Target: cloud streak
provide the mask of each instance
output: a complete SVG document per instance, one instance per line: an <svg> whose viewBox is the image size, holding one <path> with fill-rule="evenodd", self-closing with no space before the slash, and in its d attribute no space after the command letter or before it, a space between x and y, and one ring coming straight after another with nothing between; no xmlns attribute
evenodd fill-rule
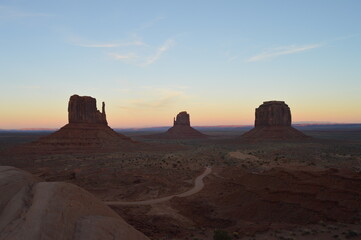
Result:
<svg viewBox="0 0 361 240"><path fill-rule="evenodd" d="M165 41L162 46L159 47L154 55L149 57L143 65L142 63L142 66L146 66L150 65L154 63L167 51L173 46L174 46L175 42L173 39L169 39Z"/></svg>
<svg viewBox="0 0 361 240"><path fill-rule="evenodd" d="M19 87L19 88L28 90L32 90L41 89L41 87L40 86L32 85L22 85L20 86Z"/></svg>
<svg viewBox="0 0 361 240"><path fill-rule="evenodd" d="M112 59L126 62L135 64L136 65L141 67L145 67L150 65L153 64L160 59L162 55L174 46L175 42L173 39L168 39L159 47L155 49L155 52L153 49L153 54L148 53L148 54L143 53L137 54L133 53L124 54L113 52L106 54L112 58Z"/></svg>
<svg viewBox="0 0 361 240"><path fill-rule="evenodd" d="M54 15L43 13L28 12L24 11L14 8L6 6L1 6L0 4L0 19L16 19L20 18L39 17L50 17L54 16Z"/></svg>
<svg viewBox="0 0 361 240"><path fill-rule="evenodd" d="M142 31L153 26L160 21L164 20L166 18L164 17L159 17L161 16L157 17L149 21L144 23L137 29L134 31Z"/></svg>
<svg viewBox="0 0 361 240"><path fill-rule="evenodd" d="M125 60L136 59L137 57L137 55L133 53L129 53L124 55L115 53L108 53L109 56L116 60Z"/></svg>
<svg viewBox="0 0 361 240"><path fill-rule="evenodd" d="M127 41L114 41L104 42L88 40L74 34L68 34L66 41L70 44L76 46L87 48L109 49L110 50L104 53L113 60L120 61L140 67L145 67L153 64L159 60L163 55L175 45L175 41L174 38L169 38L164 41L160 46L149 45L143 41L138 35L134 33L129 37ZM156 18L156 19L146 24L145 26L148 27L165 18Z"/></svg>
<svg viewBox="0 0 361 240"><path fill-rule="evenodd" d="M180 90L168 89L161 88L161 89L150 88L145 93L144 91L141 98L131 99L128 100L126 106L120 106L120 108L137 111L141 109L144 110L149 110L153 111L155 109L168 109L173 106L180 102L185 101L188 97L184 92Z"/></svg>
<svg viewBox="0 0 361 240"><path fill-rule="evenodd" d="M278 57L284 55L288 55L298 53L317 48L322 47L322 44L310 44L308 45L299 46L295 45L278 47L276 48L270 49L259 54L251 57L246 60L246 62L254 62L261 61Z"/></svg>
<svg viewBox="0 0 361 240"><path fill-rule="evenodd" d="M132 41L134 42L120 43L108 43L96 44L90 43L91 44L82 43L75 43L74 45L82 47L93 48L115 48L119 47L136 46L142 46L146 45L144 42L140 41Z"/></svg>

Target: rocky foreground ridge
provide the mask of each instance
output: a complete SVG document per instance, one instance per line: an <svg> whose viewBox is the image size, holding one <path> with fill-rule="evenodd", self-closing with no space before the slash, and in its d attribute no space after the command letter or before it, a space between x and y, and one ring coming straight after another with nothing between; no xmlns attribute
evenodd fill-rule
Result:
<svg viewBox="0 0 361 240"><path fill-rule="evenodd" d="M87 191L72 184L61 182L43 182L29 173L12 167L0 166L0 239L5 240L21 240L25 239L30 240L48 239L57 240L91 240L100 239L105 240L109 239L126 240L130 239L135 240L150 240L144 235L128 224L116 213Z"/></svg>

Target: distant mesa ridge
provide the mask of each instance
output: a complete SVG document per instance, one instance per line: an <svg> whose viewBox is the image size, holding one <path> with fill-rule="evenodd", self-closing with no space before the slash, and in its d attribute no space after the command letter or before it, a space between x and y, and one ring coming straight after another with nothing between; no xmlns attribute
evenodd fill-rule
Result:
<svg viewBox="0 0 361 240"><path fill-rule="evenodd" d="M254 140L273 139L285 140L290 139L303 139L309 137L291 126L292 121L290 107L283 101L266 101L256 109L255 114L255 127L241 136L244 139Z"/></svg>

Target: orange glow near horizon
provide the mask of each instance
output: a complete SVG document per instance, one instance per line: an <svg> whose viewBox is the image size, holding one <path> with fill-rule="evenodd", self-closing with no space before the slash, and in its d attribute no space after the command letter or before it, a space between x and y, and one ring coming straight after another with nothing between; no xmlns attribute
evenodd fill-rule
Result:
<svg viewBox="0 0 361 240"><path fill-rule="evenodd" d="M120 107L115 104L117 100L111 99L107 99L106 104L106 112L109 125L114 128L119 128L171 126L173 122L173 118L181 111L187 111L190 115L192 126L242 125L254 125L255 108L264 102L257 99L247 102L222 102L215 100L203 103L199 101L180 101L163 108L159 108L151 106L132 106ZM68 123L67 101L57 98L54 100L50 101L45 104L41 99L37 101L23 101L19 100L11 105L4 105L2 108L3 114L1 118L0 129L44 128L59 128ZM307 101L297 102L290 100L284 101L291 107L292 122L323 122L346 123L361 123L361 108L356 108L350 104L351 100L338 101L330 108L327 100L319 101L314 104L311 100ZM98 110L100 104L103 99L98 99Z"/></svg>
<svg viewBox="0 0 361 240"><path fill-rule="evenodd" d="M2 117L0 129L12 129L35 128L59 128L68 123L67 112L64 110L61 114L57 111L46 111L46 115L40 108L38 110L15 112L11 115L6 115ZM173 118L178 112L165 111L152 113L148 111L141 112L123 113L113 110L107 110L107 117L109 125L114 128L134 128L168 126L172 125ZM191 115L191 126L206 126L229 125L254 125L254 108L252 109L246 109L242 112L225 110L216 113L205 109L202 110L196 109L187 112ZM291 109L292 115L292 122L322 122L345 123L360 123L361 119L348 111L348 109L331 109L322 112L315 109L310 109L298 111ZM182 109L178 111L184 111Z"/></svg>

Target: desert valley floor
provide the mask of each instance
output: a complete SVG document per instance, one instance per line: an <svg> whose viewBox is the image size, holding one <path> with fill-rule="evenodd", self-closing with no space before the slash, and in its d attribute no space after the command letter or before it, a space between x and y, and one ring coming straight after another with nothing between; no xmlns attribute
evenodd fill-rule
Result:
<svg viewBox="0 0 361 240"><path fill-rule="evenodd" d="M27 171L47 181L60 181L72 183L85 189L106 203L113 202L110 207L114 210L130 224L151 239L186 239L191 240L212 239L215 228L225 231L234 239L361 239L361 129L323 130L303 131L312 138L295 141L283 141L249 142L240 139L241 131L215 131L205 132L210 138L195 140L146 139L147 132L121 132L125 135L141 143L143 147L138 151L133 149L118 151L63 153L27 153L10 154L7 150L34 140L49 133L33 132L2 132L0 136L0 165L14 166ZM196 178L205 171L207 166L211 171L204 175L204 187L198 192L184 196L180 195L193 188ZM136 203L142 201L168 197L166 200L153 203ZM114 202L128 202L130 204L114 204Z"/></svg>

